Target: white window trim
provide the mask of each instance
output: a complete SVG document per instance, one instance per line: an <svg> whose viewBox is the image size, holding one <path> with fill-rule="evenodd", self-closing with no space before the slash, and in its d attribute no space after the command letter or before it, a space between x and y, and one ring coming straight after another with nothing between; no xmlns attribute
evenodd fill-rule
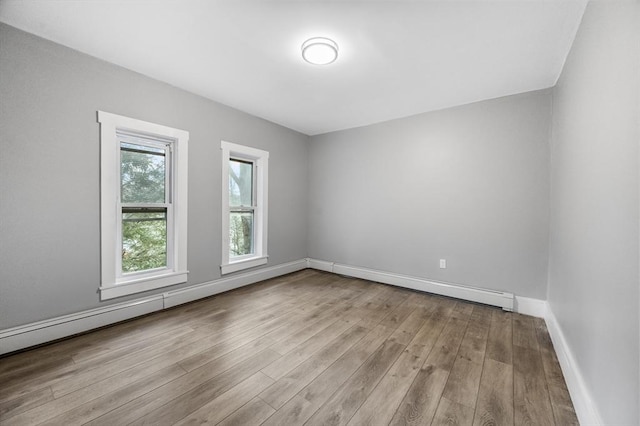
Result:
<svg viewBox="0 0 640 426"><path fill-rule="evenodd" d="M226 274L266 264L268 260L267 248L268 230L268 164L269 152L224 141L221 141L222 159L222 251L221 274ZM234 259L230 259L229 252L229 162L231 158L250 160L254 162L256 177L255 181L256 205L254 212L254 251L252 255L244 256Z"/></svg>
<svg viewBox="0 0 640 426"><path fill-rule="evenodd" d="M102 111L98 111L98 120L100 124L101 166L101 278L100 294L101 300L105 300L186 282L188 274L187 267L187 217L188 195L188 148L189 132ZM173 258L168 260L168 268L122 277L117 269L119 255L117 211L120 181L120 149L117 132L125 132L172 141L172 172L173 180L172 195L174 220L173 237Z"/></svg>

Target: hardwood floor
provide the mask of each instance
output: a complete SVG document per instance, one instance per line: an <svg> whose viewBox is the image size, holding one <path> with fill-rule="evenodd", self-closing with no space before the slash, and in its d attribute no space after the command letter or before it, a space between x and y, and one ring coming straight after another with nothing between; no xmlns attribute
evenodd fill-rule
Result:
<svg viewBox="0 0 640 426"><path fill-rule="evenodd" d="M578 422L543 320L494 308L311 270L306 270L0 359L0 425L140 425L144 424L301 425L572 425Z"/></svg>

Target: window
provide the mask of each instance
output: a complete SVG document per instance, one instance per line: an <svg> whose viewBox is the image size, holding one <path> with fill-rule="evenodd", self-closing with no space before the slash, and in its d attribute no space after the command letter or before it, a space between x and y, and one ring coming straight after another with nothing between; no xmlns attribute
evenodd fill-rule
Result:
<svg viewBox="0 0 640 426"><path fill-rule="evenodd" d="M268 152L261 150L223 141L221 144L222 154L222 257L221 273L225 274L265 264L267 263L267 198Z"/></svg>
<svg viewBox="0 0 640 426"><path fill-rule="evenodd" d="M101 126L101 299L108 299L185 282L187 278L187 172L188 132L100 111L97 116Z"/></svg>

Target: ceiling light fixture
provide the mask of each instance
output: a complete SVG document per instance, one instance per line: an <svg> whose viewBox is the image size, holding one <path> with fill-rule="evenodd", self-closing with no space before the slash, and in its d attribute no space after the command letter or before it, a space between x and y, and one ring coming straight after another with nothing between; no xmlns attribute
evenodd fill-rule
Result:
<svg viewBox="0 0 640 426"><path fill-rule="evenodd" d="M338 54L338 47L337 43L330 39L323 37L316 37L306 40L302 45L302 56L305 61L315 65L326 65L336 61Z"/></svg>

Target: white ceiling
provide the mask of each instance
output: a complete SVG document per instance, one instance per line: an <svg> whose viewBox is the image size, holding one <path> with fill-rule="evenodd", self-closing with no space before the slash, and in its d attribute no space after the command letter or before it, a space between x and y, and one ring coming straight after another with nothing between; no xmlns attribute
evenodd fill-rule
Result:
<svg viewBox="0 0 640 426"><path fill-rule="evenodd" d="M554 86L558 78L584 11L585 2L572 0L372 1L170 0L0 0L0 21L105 60L310 135L359 126L457 105ZM300 45L312 36L330 37L339 44L338 61L328 66L312 66L301 59Z"/></svg>

